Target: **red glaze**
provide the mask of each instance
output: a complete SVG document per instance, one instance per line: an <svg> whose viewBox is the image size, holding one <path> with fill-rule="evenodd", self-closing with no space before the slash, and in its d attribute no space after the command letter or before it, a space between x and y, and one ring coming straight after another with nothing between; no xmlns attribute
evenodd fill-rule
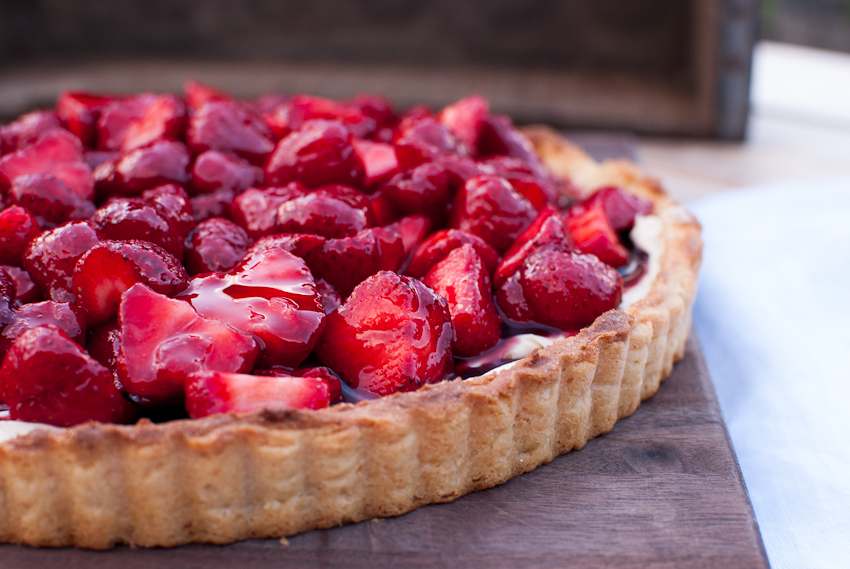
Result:
<svg viewBox="0 0 850 569"><path fill-rule="evenodd" d="M274 148L271 134L266 124L247 105L234 101L218 100L220 101L207 101L197 108L190 120L186 135L187 144L194 154L199 154L208 150L215 150L234 153L258 164L262 164Z"/></svg>
<svg viewBox="0 0 850 569"><path fill-rule="evenodd" d="M11 347L0 371L0 384L5 402L9 405L11 419L45 423L57 426L70 426L90 421L128 423L136 416L132 406L117 390L111 373L91 357L62 331L52 326L41 326L24 332Z"/></svg>
<svg viewBox="0 0 850 569"><path fill-rule="evenodd" d="M96 144L97 128L97 122L102 109L115 99L111 97L82 92L74 92L66 91L61 94L57 102L57 115L66 129L77 136L86 147L92 147Z"/></svg>
<svg viewBox="0 0 850 569"><path fill-rule="evenodd" d="M499 252L503 252L509 248L522 231L529 226L537 214L530 202L512 187L510 183L502 177L489 175L480 175L467 181L456 196L450 224L453 228L461 229L478 236L485 240Z"/></svg>
<svg viewBox="0 0 850 569"><path fill-rule="evenodd" d="M156 245L144 241L131 240L127 241L105 241L96 245L81 257L75 268L71 285L76 297L76 304L87 311L89 324L94 325L109 320L117 314L122 294L136 283L144 283L156 292L173 296L186 288L188 284L188 275L180 262L166 251Z"/></svg>
<svg viewBox="0 0 850 569"><path fill-rule="evenodd" d="M277 217L274 229L274 233L311 233L331 238L352 236L361 230L375 225L375 219L369 199L359 191L340 185L324 186L304 195L295 197L281 204L277 210Z"/></svg>
<svg viewBox="0 0 850 569"><path fill-rule="evenodd" d="M400 391L412 391L426 384L442 381L452 370L452 325L446 301L417 280L383 270L360 283L342 306L328 316L326 329L315 350L319 359L338 374L350 387L381 395L387 395Z"/></svg>
<svg viewBox="0 0 850 569"><path fill-rule="evenodd" d="M534 251L525 259L517 272L496 289L496 297L500 308L507 317L516 321L531 321L565 330L582 328L589 325L601 314L619 306L622 294L622 278L615 269L599 261L595 256L566 251L555 245L544 245Z"/></svg>
<svg viewBox="0 0 850 569"><path fill-rule="evenodd" d="M531 252L544 245L554 245L559 246L568 251L574 249L572 237L559 212L550 206L546 206L540 213L535 220L516 240L514 244L505 254L494 275L494 284L498 286L517 271L522 262Z"/></svg>
<svg viewBox="0 0 850 569"><path fill-rule="evenodd" d="M400 170L394 146L390 144L354 138L352 142L356 152L363 163L365 171L364 188L375 188L390 178Z"/></svg>
<svg viewBox="0 0 850 569"><path fill-rule="evenodd" d="M252 188L247 190L234 198L230 208L232 220L245 229L251 237L256 238L272 233L276 229L277 221L277 210L282 204L289 200L307 193L306 189L300 182L294 182L282 187Z"/></svg>
<svg viewBox="0 0 850 569"><path fill-rule="evenodd" d="M95 327L89 331L86 347L88 354L114 374L116 373L117 363L120 347L120 330L117 319L113 319L103 323Z"/></svg>
<svg viewBox="0 0 850 569"><path fill-rule="evenodd" d="M146 189L169 183L184 184L190 180L188 171L190 160L189 152L181 142L162 140L145 147L123 154L120 158L102 163L94 171L95 182L99 195L120 195L131 196L136 195Z"/></svg>
<svg viewBox="0 0 850 569"><path fill-rule="evenodd" d="M21 266L24 253L30 242L40 234L40 230L36 218L27 210L19 206L12 206L0 211L0 264Z"/></svg>
<svg viewBox="0 0 850 569"><path fill-rule="evenodd" d="M567 226L574 239L576 248L582 252L595 255L602 261L614 267L619 267L628 263L629 257L627 249L620 243L619 238L610 223L601 205L588 206L580 205L571 209L565 220Z"/></svg>
<svg viewBox="0 0 850 569"><path fill-rule="evenodd" d="M99 150L128 152L148 145L159 140L180 138L185 129L187 112L184 102L172 94L157 95L152 93L143 93L132 97L113 101L101 109L97 125L97 141Z"/></svg>
<svg viewBox="0 0 850 569"><path fill-rule="evenodd" d="M166 403L183 399L185 383L191 374L204 370L244 373L253 368L259 350L253 338L219 321L199 316L188 302L172 299L154 292L142 284L136 284L123 295L119 312L120 342L117 370L119 379L128 393L146 398L155 403Z"/></svg>
<svg viewBox="0 0 850 569"><path fill-rule="evenodd" d="M223 188L240 192L250 187L263 184L263 170L240 157L215 150L209 150L202 153L195 159L192 169L192 176L190 188L195 194L207 194Z"/></svg>
<svg viewBox="0 0 850 569"><path fill-rule="evenodd" d="M14 281L15 287L15 294L13 298L20 304L26 304L36 302L42 300L42 295L40 290L35 284L26 270L18 267L7 265L0 265L0 270L5 271L8 276Z"/></svg>
<svg viewBox="0 0 850 569"><path fill-rule="evenodd" d="M161 247L179 259L183 257L184 241L185 235L183 231L185 227L177 224L169 214L155 204L141 198L116 198L96 211L92 219L93 225L103 238L124 241L133 239L147 241Z"/></svg>
<svg viewBox="0 0 850 569"><path fill-rule="evenodd" d="M369 228L361 231L351 237L326 240L321 248L317 248L307 254L307 262L316 278L323 278L334 286L343 297L347 297L356 286L367 277L383 270L396 271L405 260L403 240L399 234L383 228Z"/></svg>
<svg viewBox="0 0 850 569"><path fill-rule="evenodd" d="M493 299L491 282L489 273L473 247L467 244L450 252L446 257L431 268L422 281L447 301L455 333L455 339L452 345L452 353L458 357L470 357L480 354L496 345L501 337L501 327L502 321L496 310Z"/></svg>
<svg viewBox="0 0 850 569"><path fill-rule="evenodd" d="M42 233L31 242L24 255L23 265L44 296L59 302L72 302L76 299L72 288L71 281L76 263L87 251L100 242L100 238L89 221L76 221L64 224L52 230Z"/></svg>
<svg viewBox="0 0 850 569"><path fill-rule="evenodd" d="M421 214L430 217L438 225L442 225L446 217L448 207L452 198L452 194L450 190L450 176L446 169L437 162L427 162L412 169L396 175L388 182L381 186L381 191L392 203L396 211L403 215Z"/></svg>
<svg viewBox="0 0 850 569"><path fill-rule="evenodd" d="M192 197L190 199L190 204L192 208L194 220L198 223L210 218L217 217L230 218L230 208L235 196L232 190L222 188L211 193Z"/></svg>
<svg viewBox="0 0 850 569"><path fill-rule="evenodd" d="M405 273L416 278L421 278L437 263L443 259L453 250L465 244L471 244L491 275L495 271L499 260L499 255L496 250L481 238L465 231L456 229L447 229L433 233L429 236L417 247Z"/></svg>
<svg viewBox="0 0 850 569"><path fill-rule="evenodd" d="M23 207L30 211L36 218L40 227L47 229L53 228L60 224L70 220L81 220L90 218L96 209L93 203L80 197L73 189L60 179L50 175L30 175L20 177L15 180L9 193L14 203Z"/></svg>
<svg viewBox="0 0 850 569"><path fill-rule="evenodd" d="M81 345L85 345L86 317L82 310L69 303L59 303L52 301L43 301L38 303L26 304L15 309L13 318L5 327L0 335L0 360L14 341L28 330L43 325L53 325L60 329L74 341Z"/></svg>
<svg viewBox="0 0 850 569"><path fill-rule="evenodd" d="M441 110L437 117L458 139L462 141L471 149L477 149L478 141L486 120L489 115L489 102L479 95L471 95L452 104Z"/></svg>
<svg viewBox="0 0 850 569"><path fill-rule="evenodd" d="M94 194L94 184L90 167L83 160L83 146L75 136L63 130L53 130L45 134L34 143L18 151L3 156L0 160L0 191L10 188L17 178L33 174L52 175L66 183L83 199L90 200Z"/></svg>
<svg viewBox="0 0 850 569"><path fill-rule="evenodd" d="M332 184L340 184L362 189L365 178L365 169L363 163L352 145L352 134L343 124L337 121L314 119L305 122L300 129L289 134L278 143L265 168L265 180L268 185L282 185L297 180L311 189Z"/></svg>
<svg viewBox="0 0 850 569"><path fill-rule="evenodd" d="M186 269L190 275L212 272L227 272L237 266L251 245L252 241L243 229L231 221L221 218L210 218L200 223L192 232L187 239L186 249L184 257Z"/></svg>
<svg viewBox="0 0 850 569"><path fill-rule="evenodd" d="M50 111L35 111L30 113L23 115L15 121L0 127L0 154L7 154L23 148L33 143L44 134L52 130L58 130L62 128L55 113Z"/></svg>
<svg viewBox="0 0 850 569"><path fill-rule="evenodd" d="M646 215L652 212L653 207L652 203L617 187L606 187L598 190L575 208L577 210L581 208L587 209L598 206L603 209L614 231L619 232L633 227L636 215Z"/></svg>
<svg viewBox="0 0 850 569"><path fill-rule="evenodd" d="M262 350L259 361L264 365L297 366L309 355L324 326L325 314L313 277L303 260L282 249L263 249L248 254L232 274L215 273L192 278L189 288L178 297L191 303L200 315L224 322L243 332L255 336Z"/></svg>
<svg viewBox="0 0 850 569"><path fill-rule="evenodd" d="M186 408L191 418L195 419L219 413L247 413L264 410L303 409L319 409L328 407L330 403L328 384L321 379L314 377L272 377L210 371L203 371L192 375L186 385Z"/></svg>

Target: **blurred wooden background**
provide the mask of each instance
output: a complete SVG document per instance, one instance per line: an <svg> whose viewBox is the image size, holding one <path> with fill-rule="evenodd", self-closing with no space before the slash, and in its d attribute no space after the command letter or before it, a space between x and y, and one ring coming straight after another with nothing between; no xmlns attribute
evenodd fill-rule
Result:
<svg viewBox="0 0 850 569"><path fill-rule="evenodd" d="M9 118L35 106L50 104L61 89L80 88L109 91L178 90L186 77L195 77L247 97L270 90L344 97L359 91L384 91L401 106L424 101L436 107L476 91L488 97L496 110L511 114L520 122L545 122L568 128L622 129L637 132L741 139L745 131L752 45L755 34L756 0L417 0L319 0L311 3L298 0L76 0L3 0L0 4L0 116Z"/></svg>

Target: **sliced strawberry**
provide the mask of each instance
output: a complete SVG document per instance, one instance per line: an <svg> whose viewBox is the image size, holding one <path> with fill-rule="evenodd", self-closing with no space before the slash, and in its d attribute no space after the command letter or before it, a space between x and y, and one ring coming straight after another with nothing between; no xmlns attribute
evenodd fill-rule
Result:
<svg viewBox="0 0 850 569"><path fill-rule="evenodd" d="M192 207L187 193L182 187L175 184L166 184L143 191L140 196L144 200L155 207L158 213L166 220L168 224L184 240L197 225L194 219Z"/></svg>
<svg viewBox="0 0 850 569"><path fill-rule="evenodd" d="M316 367L291 369L285 367L281 368L255 369L251 375L282 378L295 377L303 377L316 378L321 380L328 386L330 404L336 404L343 400L340 378L328 367L320 366Z"/></svg>
<svg viewBox="0 0 850 569"><path fill-rule="evenodd" d="M60 179L50 175L30 175L19 177L14 181L10 193L13 202L29 210L35 217L40 227L45 229L49 229L67 221L87 219L93 215L95 208L93 203L80 197L73 189Z"/></svg>
<svg viewBox="0 0 850 569"><path fill-rule="evenodd" d="M231 274L214 273L193 278L189 288L178 297L191 303L200 315L227 323L236 329L254 336L262 348L260 358L261 364L297 366L308 356L324 326L325 314L313 277L303 260L282 249L262 249L247 255Z"/></svg>
<svg viewBox="0 0 850 569"><path fill-rule="evenodd" d="M422 281L447 301L456 337L452 344L452 353L458 357L469 357L477 355L496 345L501 337L502 318L497 313L493 299L492 287L489 273L473 247L467 244L450 252L447 257L432 267Z"/></svg>
<svg viewBox="0 0 850 569"><path fill-rule="evenodd" d="M426 384L442 381L451 371L453 363L451 346L453 334L447 302L417 280L386 271L382 271L360 283L342 306L328 316L327 327L316 349L319 359L338 374L351 387L384 396L400 391L412 391Z"/></svg>
<svg viewBox="0 0 850 569"><path fill-rule="evenodd" d="M599 261L595 256L566 251L556 245L545 245L532 252L523 262L518 272L496 289L497 303L508 318L519 321L530 321L566 330L575 330L591 324L601 314L619 306L622 294L622 278L615 269Z"/></svg>
<svg viewBox="0 0 850 569"><path fill-rule="evenodd" d="M208 194L190 197L190 202L193 212L193 217L197 223L215 217L230 218L230 207L236 194L231 190L222 188Z"/></svg>
<svg viewBox="0 0 850 569"><path fill-rule="evenodd" d="M464 157L469 156L470 152L466 145L453 134L445 125L433 118L427 117L410 123L406 126L400 125L398 136L395 141L397 159L402 170L413 168L425 162L432 161L444 155L456 155Z"/></svg>
<svg viewBox="0 0 850 569"><path fill-rule="evenodd" d="M629 262L629 254L625 247L620 243L619 238L610 223L601 205L590 206L580 205L571 209L565 220L568 228L574 239L576 247L582 252L596 255L602 261L614 267L623 266Z"/></svg>
<svg viewBox="0 0 850 569"><path fill-rule="evenodd" d="M371 138L376 141L389 142L392 137L392 128L396 122L396 118L391 101L382 95L367 93L359 93L351 100L351 104L357 107L365 116L370 117L375 121L375 131L371 134Z"/></svg>
<svg viewBox="0 0 850 569"><path fill-rule="evenodd" d="M187 80L183 85L186 101L188 106L192 111L196 111L202 107L206 102L225 101L233 101L234 97L225 92L203 84L193 80Z"/></svg>
<svg viewBox="0 0 850 569"><path fill-rule="evenodd" d="M412 215L403 218L393 223L387 225L386 229L397 233L401 236L404 249L405 259L409 258L418 245L428 234L432 225L430 220L427 217L419 215Z"/></svg>
<svg viewBox="0 0 850 569"><path fill-rule="evenodd" d="M173 296L188 286L188 275L180 262L163 249L149 242L134 240L122 241L105 241L96 245L81 257L75 268L72 284L77 304L88 312L88 321L92 326L107 321L117 314L123 293L137 283L143 283L157 292Z"/></svg>
<svg viewBox="0 0 850 569"><path fill-rule="evenodd" d="M118 160L123 153L115 151L85 150L84 155L84 161L89 165L93 172L99 166L104 163Z"/></svg>
<svg viewBox="0 0 850 569"><path fill-rule="evenodd" d="M314 119L336 120L342 122L357 138L363 138L371 134L376 129L376 121L371 117L366 115L359 106L352 104L310 95L297 95L278 107L267 121L279 139L292 131L299 130L306 121Z"/></svg>
<svg viewBox="0 0 850 569"><path fill-rule="evenodd" d="M83 92L74 92L66 91L61 94L57 102L57 114L65 128L77 136L86 147L92 147L96 144L97 128L97 123L102 109L108 104L114 101L114 97L104 96Z"/></svg>
<svg viewBox="0 0 850 569"><path fill-rule="evenodd" d="M526 229L538 214L529 201L512 187L510 183L502 177L489 175L481 175L467 181L455 198L450 225L454 228L461 229L482 238L500 252L507 250L522 231Z"/></svg>
<svg viewBox="0 0 850 569"><path fill-rule="evenodd" d="M25 208L18 206L12 206L0 211L0 264L21 266L24 253L30 242L41 233L36 218Z"/></svg>
<svg viewBox="0 0 850 569"><path fill-rule="evenodd" d="M376 219L376 225L381 226L385 226L397 220L399 216L392 203L383 192L380 188L367 195L370 201L371 207Z"/></svg>
<svg viewBox="0 0 850 569"><path fill-rule="evenodd" d="M515 127L509 117L502 115L491 115L485 122L480 135L478 145L478 155L482 157L495 156L508 156L516 158L526 163L534 174L544 178L549 174L540 160L530 140Z"/></svg>
<svg viewBox="0 0 850 569"><path fill-rule="evenodd" d="M326 314L329 314L340 306L341 306L344 300L334 286L322 278L316 281L316 286L318 291L321 295L323 308Z"/></svg>
<svg viewBox="0 0 850 569"><path fill-rule="evenodd" d="M92 420L103 422L127 423L134 419L135 413L131 404L124 399L115 386L111 373L91 357L62 331L52 326L40 326L25 332L17 339L0 369L0 385L12 419L50 424L58 426L70 426Z"/></svg>
<svg viewBox="0 0 850 569"><path fill-rule="evenodd" d="M55 113L51 111L35 111L30 113L23 115L15 121L0 127L0 154L10 153L21 149L34 142L44 134L52 130L58 130L62 128Z"/></svg>
<svg viewBox="0 0 850 569"><path fill-rule="evenodd" d="M453 250L469 243L476 251L490 274L495 271L499 260L499 253L483 239L466 231L454 229L447 229L433 233L418 246L405 273L416 278L421 278L436 264L443 259Z"/></svg>
<svg viewBox="0 0 850 569"><path fill-rule="evenodd" d="M208 150L215 150L234 153L258 164L263 163L275 147L268 126L248 106L236 101L207 101L198 108L190 119L186 135L187 144L194 154L199 154Z"/></svg>
<svg viewBox="0 0 850 569"><path fill-rule="evenodd" d="M376 222L369 199L362 193L352 188L340 185L324 186L305 195L295 197L281 204L277 210L277 217L274 229L274 233L309 233L331 238L352 236L362 229L374 226Z"/></svg>
<svg viewBox="0 0 850 569"><path fill-rule="evenodd" d="M267 184L280 185L295 181L302 182L306 187L314 188L334 184L340 184L362 189L365 177L365 169L363 163L352 145L353 138L351 132L339 121L315 119L305 122L300 129L289 134L278 143L265 168L265 179Z"/></svg>
<svg viewBox="0 0 850 569"><path fill-rule="evenodd" d="M86 318L82 310L69 303L59 303L52 301L45 301L21 306L15 310L13 319L8 323L0 336L0 362L6 352L19 336L23 335L26 331L41 325L52 325L61 330L76 343L82 346L85 342Z"/></svg>
<svg viewBox="0 0 850 569"><path fill-rule="evenodd" d="M210 218L200 223L192 232L187 239L186 249L184 257L186 269L190 275L213 272L227 272L234 268L240 262L250 246L252 241L242 228L231 221L221 218Z"/></svg>
<svg viewBox="0 0 850 569"><path fill-rule="evenodd" d="M445 168L450 177L450 187L454 193L470 179L481 174L493 174L494 172L483 164L477 163L470 158L453 155L444 155L434 160Z"/></svg>
<svg viewBox="0 0 850 569"><path fill-rule="evenodd" d="M17 293L15 281L3 267L0 267L0 334L9 323L13 321L14 317L13 309L18 305L16 298Z"/></svg>
<svg viewBox="0 0 850 569"><path fill-rule="evenodd" d="M652 212L653 204L648 201L617 187L604 187L595 192L577 207L588 209L597 206L601 206L605 213L614 231L619 232L633 227L636 215L646 215Z"/></svg>
<svg viewBox="0 0 850 569"><path fill-rule="evenodd" d="M94 185L91 168L83 161L83 147L79 140L73 135L63 130L53 130L45 134L34 143L23 149L0 158L0 190L9 189L17 178L34 174L52 175L66 183L82 198L88 200L93 199Z"/></svg>
<svg viewBox="0 0 850 569"><path fill-rule="evenodd" d="M574 244L570 233L566 226L560 213L551 206L545 206L535 220L516 240L513 245L505 254L494 275L494 284L498 286L517 271L525 258L536 249L544 245L556 245L567 251L574 250Z"/></svg>
<svg viewBox="0 0 850 569"><path fill-rule="evenodd" d="M316 278L323 278L333 285L343 297L347 297L357 284L369 276L383 270L396 271L405 260L403 240L400 235L384 228L368 228L351 237L327 240L320 249L315 249L307 254L307 262Z"/></svg>
<svg viewBox="0 0 850 569"><path fill-rule="evenodd" d="M289 200L307 193L306 189L300 182L293 182L283 187L253 188L247 190L234 198L230 210L232 220L245 229L251 237L256 238L272 233L276 229L277 219L277 210L282 204Z"/></svg>
<svg viewBox="0 0 850 569"><path fill-rule="evenodd" d="M133 122L140 119L156 103L157 95L151 92L144 92L132 96L119 98L110 102L100 109L97 125L97 146L98 150L115 151L131 150L123 147L127 132Z"/></svg>
<svg viewBox="0 0 850 569"><path fill-rule="evenodd" d="M86 348L89 355L113 373L117 380L117 365L120 348L120 330L117 319L113 319L99 325L90 330L88 334L88 339L86 343Z"/></svg>
<svg viewBox="0 0 850 569"><path fill-rule="evenodd" d="M100 238L90 222L86 221L77 221L67 223L40 235L31 242L24 255L23 266L31 276L45 297L48 297L57 302L73 302L75 298L71 282L76 263L86 252L100 242Z"/></svg>
<svg viewBox="0 0 850 569"><path fill-rule="evenodd" d="M262 410L303 409L319 409L328 407L330 402L328 385L321 379L313 377L272 377L207 371L193 374L186 386L186 408L191 418L195 419L219 413L249 413Z"/></svg>
<svg viewBox="0 0 850 569"><path fill-rule="evenodd" d="M236 192L240 192L256 185L261 185L263 180L263 171L246 160L237 156L220 152L216 150L210 150L200 154L195 160L192 169L192 180L190 188L195 194L206 194L225 187Z"/></svg>
<svg viewBox="0 0 850 569"><path fill-rule="evenodd" d="M256 241L249 249L248 253L252 255L268 249L279 249L287 251L303 259L313 250L320 247L326 242L326 238L318 235L305 233L292 233L290 234L276 234L263 237Z"/></svg>
<svg viewBox="0 0 850 569"><path fill-rule="evenodd" d="M160 140L146 147L134 150L121 156L120 158L102 163L94 170L94 178L99 194L106 196L115 194L130 196L136 195L146 189L169 183L184 184L190 180L189 171L190 157L187 149L182 143L168 140Z"/></svg>
<svg viewBox="0 0 850 569"><path fill-rule="evenodd" d="M27 271L18 267L7 265L0 265L0 270L4 271L14 282L15 286L15 293L13 297L19 304L26 304L36 302L42 299L41 291L33 281Z"/></svg>
<svg viewBox="0 0 850 569"><path fill-rule="evenodd" d="M176 139L182 136L186 123L186 106L179 98L170 94L157 95L152 93L142 93L135 96L114 101L102 108L97 126L98 134L98 148L102 150L128 152L148 145L158 140Z"/></svg>
<svg viewBox="0 0 850 569"><path fill-rule="evenodd" d="M105 238L124 241L133 239L147 241L161 247L179 260L183 255L185 235L182 231L186 228L177 224L161 207L140 198L116 198L96 211L91 221L96 230Z"/></svg>
<svg viewBox="0 0 850 569"><path fill-rule="evenodd" d="M381 190L393 204L395 210L403 215L421 214L429 217L437 225L442 225L447 215L447 209L452 199L449 174L443 166L436 162L427 162L407 171L397 174L390 180L381 186Z"/></svg>
<svg viewBox="0 0 850 569"><path fill-rule="evenodd" d="M490 111L488 101L480 95L471 95L452 104L442 109L437 116L438 120L448 127L451 132L471 149L477 149L479 137Z"/></svg>
<svg viewBox="0 0 850 569"><path fill-rule="evenodd" d="M390 144L354 138L352 142L354 147L364 166L365 171L364 188L375 188L389 179L399 171L399 166L394 146Z"/></svg>
<svg viewBox="0 0 850 569"><path fill-rule="evenodd" d="M128 393L157 402L163 403L183 399L185 383L191 374L204 370L244 373L252 369L258 353L257 345L253 338L219 321L200 317L189 303L155 293L143 284L135 284L123 294L119 311L120 345L117 369L119 378Z"/></svg>

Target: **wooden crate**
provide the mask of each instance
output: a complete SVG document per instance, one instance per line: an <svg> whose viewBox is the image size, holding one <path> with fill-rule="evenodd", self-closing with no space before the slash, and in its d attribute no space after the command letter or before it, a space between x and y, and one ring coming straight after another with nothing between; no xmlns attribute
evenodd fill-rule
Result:
<svg viewBox="0 0 850 569"><path fill-rule="evenodd" d="M645 133L742 138L746 125L750 63L755 24L755 0L422 0L416 1L384 0L244 0L240 2L189 0L78 0L74 2L0 2L0 115L10 117L36 105L49 105L59 91L68 87L110 91L177 90L188 76L207 81L246 97L270 90L344 97L360 91L384 92L400 106L422 101L437 107L475 91L487 96L496 110L508 113L521 122L545 122L568 128L622 129Z"/></svg>

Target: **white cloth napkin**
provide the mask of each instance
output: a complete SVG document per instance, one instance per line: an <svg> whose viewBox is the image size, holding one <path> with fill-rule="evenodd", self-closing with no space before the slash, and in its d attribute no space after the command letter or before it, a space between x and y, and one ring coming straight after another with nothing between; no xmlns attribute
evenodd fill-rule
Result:
<svg viewBox="0 0 850 569"><path fill-rule="evenodd" d="M850 177L778 184L716 195L689 205L704 227L704 261L695 308L695 326L754 508L772 568L850 568Z"/></svg>

